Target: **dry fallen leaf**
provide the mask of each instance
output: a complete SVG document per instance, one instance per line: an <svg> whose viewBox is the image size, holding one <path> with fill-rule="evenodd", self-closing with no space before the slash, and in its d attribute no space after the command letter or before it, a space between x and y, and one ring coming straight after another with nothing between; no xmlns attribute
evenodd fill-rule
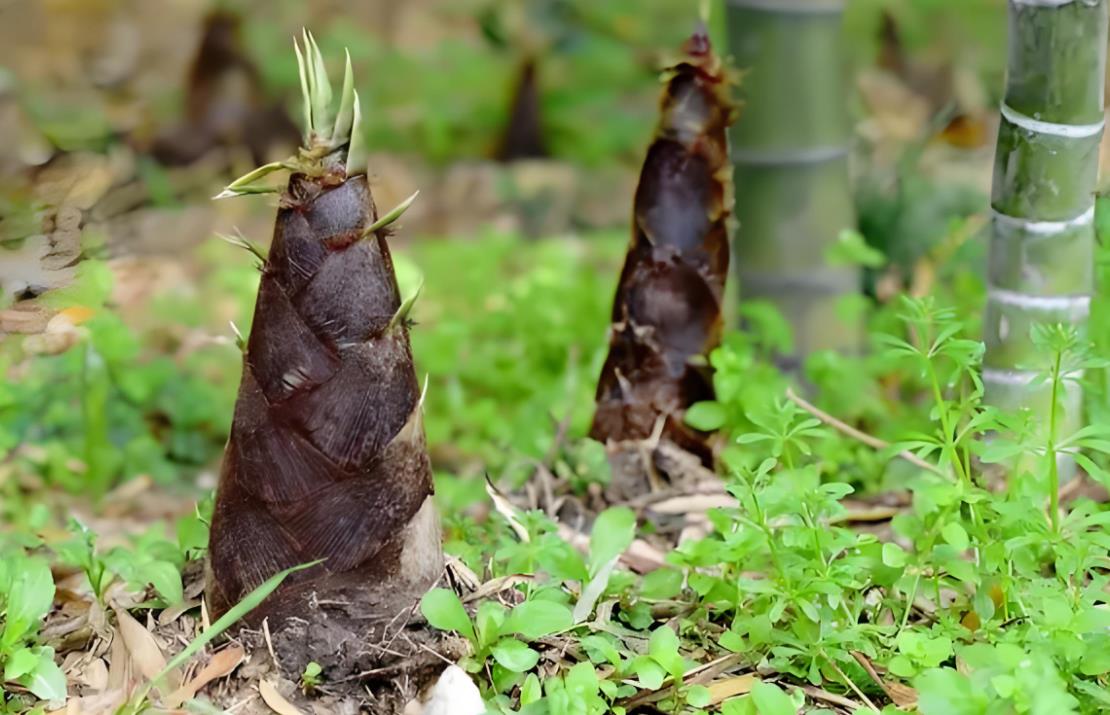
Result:
<svg viewBox="0 0 1110 715"><path fill-rule="evenodd" d="M258 688L263 700L269 708L279 715L304 715L301 711L287 700L277 689L274 684L267 680L263 680L259 682Z"/></svg>
<svg viewBox="0 0 1110 715"><path fill-rule="evenodd" d="M245 658L245 652L242 646L234 645L215 654L204 667L191 680L165 699L167 705L171 707L177 707L191 699L203 688L211 682L226 676L233 672Z"/></svg>
<svg viewBox="0 0 1110 715"><path fill-rule="evenodd" d="M661 551L642 539L634 539L627 550L620 557L620 562L633 571L642 574L661 568L666 565L665 556ZM589 546L589 537L565 524L559 523L558 530L560 537L582 552L588 552Z"/></svg>
<svg viewBox="0 0 1110 715"><path fill-rule="evenodd" d="M82 668L76 679L94 691L104 691L108 689L109 676L108 667L102 658L94 658L82 667Z"/></svg>
<svg viewBox="0 0 1110 715"><path fill-rule="evenodd" d="M726 494L704 494L702 495L685 495L673 497L650 505L647 510L663 515L675 515L695 513L702 514L714 508L723 508L736 507L738 503L734 497Z"/></svg>
<svg viewBox="0 0 1110 715"><path fill-rule="evenodd" d="M48 715L106 715L117 712L127 699L123 690L109 690L104 692L77 698L70 698L67 702L66 707L53 711L48 711Z"/></svg>
<svg viewBox="0 0 1110 715"><path fill-rule="evenodd" d="M729 698L749 693L754 685L760 680L756 674L750 673L713 682L707 686L710 693L710 704L717 704Z"/></svg>
<svg viewBox="0 0 1110 715"><path fill-rule="evenodd" d="M118 608L114 608L123 642L132 662L140 674L148 680L156 678L166 666L167 661L153 635L127 612ZM181 687L181 675L176 669L163 678L168 690L173 691Z"/></svg>
<svg viewBox="0 0 1110 715"><path fill-rule="evenodd" d="M522 542L527 542L531 539L527 529L523 524L520 510L496 488L487 475L486 482L486 490L496 509L507 521Z"/></svg>
<svg viewBox="0 0 1110 715"><path fill-rule="evenodd" d="M108 683L108 689L129 690L133 676L133 669L123 638L118 629L113 628L108 660L109 664Z"/></svg>
<svg viewBox="0 0 1110 715"><path fill-rule="evenodd" d="M918 701L918 695L915 689L896 682L885 682L868 658L862 652L851 652L854 658L861 665L871 678L900 709L915 709Z"/></svg>

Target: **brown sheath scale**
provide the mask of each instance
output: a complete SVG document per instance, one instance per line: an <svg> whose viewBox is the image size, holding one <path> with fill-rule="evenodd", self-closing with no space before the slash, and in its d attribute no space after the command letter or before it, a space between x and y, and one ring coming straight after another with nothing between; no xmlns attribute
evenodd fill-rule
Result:
<svg viewBox="0 0 1110 715"><path fill-rule="evenodd" d="M730 81L704 30L697 31L685 44L683 60L671 68L661 104L661 118L642 169L634 200L633 233L614 301L609 354L599 378L591 437L606 444L650 438L658 420L664 420L662 436L711 465L712 453L705 435L683 424L684 409L696 402L714 397L706 365L707 354L719 344L722 327L721 306L729 262L729 224L733 195L726 129L736 115L728 96Z"/></svg>

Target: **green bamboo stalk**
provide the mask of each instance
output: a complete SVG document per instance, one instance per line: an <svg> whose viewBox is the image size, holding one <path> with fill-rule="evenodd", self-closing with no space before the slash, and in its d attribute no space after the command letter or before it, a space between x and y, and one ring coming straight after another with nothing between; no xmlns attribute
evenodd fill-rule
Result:
<svg viewBox="0 0 1110 715"><path fill-rule="evenodd" d="M1094 195L1104 117L1103 103L1108 23L1107 0L1010 0L1008 72L994 167L987 301L983 327L986 346L983 376L987 402L1005 408L1031 407L1039 416L1047 414L1050 398L1046 388L1030 386L1046 359L1033 346L1029 330L1037 323L1070 323L1085 332L1094 282ZM1064 398L1064 429L1073 430L1081 423L1081 391L1071 382Z"/></svg>
<svg viewBox="0 0 1110 715"><path fill-rule="evenodd" d="M794 330L795 355L785 357L787 364L795 364L812 350L827 348L851 349L858 346L858 327L846 324L837 312L838 297L858 292L861 280L857 269L827 266L825 251L843 229L856 225L848 169L848 151L851 129L846 104L847 90L843 71L842 0L728 0L727 15L731 54L744 75L742 84L743 114L731 133L736 192L735 212L740 224L734 240L734 262L741 300L764 299L777 306Z"/></svg>

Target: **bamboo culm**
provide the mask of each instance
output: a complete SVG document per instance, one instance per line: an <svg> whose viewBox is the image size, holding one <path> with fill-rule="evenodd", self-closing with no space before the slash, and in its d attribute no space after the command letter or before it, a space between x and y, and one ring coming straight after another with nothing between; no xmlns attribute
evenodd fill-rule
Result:
<svg viewBox="0 0 1110 715"><path fill-rule="evenodd" d="M820 349L855 349L859 347L859 326L840 317L837 298L860 292L861 277L857 269L828 266L824 255L843 230L855 226L854 203L849 179L848 158L851 129L847 113L843 39L841 28L843 0L726 0L730 50L743 76L740 91L743 114L732 130L732 153L737 188L735 210L738 223L733 252L739 299L770 301L788 322L794 337L793 353L781 356L785 368L797 367L808 353Z"/></svg>
<svg viewBox="0 0 1110 715"><path fill-rule="evenodd" d="M1010 0L1007 84L1001 111L993 178L987 301L983 327L986 346L983 377L988 402L1008 409L1028 407L1040 415L1048 413L1048 390L1030 385L1045 366L1030 337L1032 326L1041 323L1067 323L1085 332L1094 283L1094 207L1100 143L1104 124L1104 90L1108 16L1106 0ZM1081 395L1078 385L1070 381L1064 399L1065 429L1074 430L1081 422Z"/></svg>

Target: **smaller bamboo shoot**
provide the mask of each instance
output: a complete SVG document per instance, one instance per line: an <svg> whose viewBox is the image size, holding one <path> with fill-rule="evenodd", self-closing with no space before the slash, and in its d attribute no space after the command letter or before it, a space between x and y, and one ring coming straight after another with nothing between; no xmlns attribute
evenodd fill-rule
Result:
<svg viewBox="0 0 1110 715"><path fill-rule="evenodd" d="M707 368L708 355L719 343L722 326L721 305L729 262L729 223L733 199L726 130L736 113L729 99L729 76L718 57L713 53L707 33L701 28L684 44L684 58L669 70L669 79L662 97L661 119L643 166L634 201L633 234L613 305L610 350L598 383L596 411L590 436L610 446L650 438L662 419L662 437L697 455L706 466L713 462L707 436L684 425L683 418L687 406L714 396ZM626 485L625 491L636 492L643 487Z"/></svg>

